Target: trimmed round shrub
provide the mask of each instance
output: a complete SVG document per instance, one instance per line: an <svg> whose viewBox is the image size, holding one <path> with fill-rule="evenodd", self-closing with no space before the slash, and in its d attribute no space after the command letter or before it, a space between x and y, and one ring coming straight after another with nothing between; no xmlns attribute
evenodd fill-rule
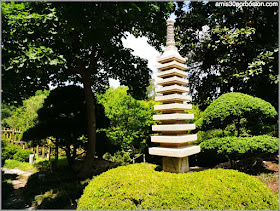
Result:
<svg viewBox="0 0 280 211"><path fill-rule="evenodd" d="M203 113L201 118L195 122L198 128L204 130L215 129L219 128L224 129L230 124L234 124L237 132L237 136L239 137L241 128L245 128L250 134L257 135L261 134L264 126L266 125L275 124L277 121L277 111L270 103L263 100L246 94L235 92L224 94L211 103Z"/></svg>
<svg viewBox="0 0 280 211"><path fill-rule="evenodd" d="M94 178L84 190L83 194L79 200L77 210L152 210L157 209L161 210L165 209L172 210L202 210L206 209L211 210L244 210L246 209L251 210L266 209L264 210L278 209L277 196L272 193L262 182L252 176L234 170L214 169L198 172L176 174L172 173L155 171L156 165L144 163L118 167L110 170Z"/></svg>
<svg viewBox="0 0 280 211"><path fill-rule="evenodd" d="M34 151L28 150L24 150L22 149L20 150L13 155L13 159L19 161L23 162L27 162L29 159L29 155L34 153L32 152Z"/></svg>

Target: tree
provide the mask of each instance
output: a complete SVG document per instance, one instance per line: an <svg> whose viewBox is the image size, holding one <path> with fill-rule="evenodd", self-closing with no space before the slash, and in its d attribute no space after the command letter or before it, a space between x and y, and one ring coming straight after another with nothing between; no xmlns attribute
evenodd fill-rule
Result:
<svg viewBox="0 0 280 211"><path fill-rule="evenodd" d="M84 145L81 138L86 132L86 114L85 101L82 88L73 85L71 86L61 87L51 91L50 95L46 99L42 108L38 112L38 124L31 128L23 134L24 140L36 142L41 142L41 139L45 139L49 137L53 137L55 145L60 147L65 150L68 162L71 167L77 155L77 150L79 147Z"/></svg>
<svg viewBox="0 0 280 211"><path fill-rule="evenodd" d="M176 23L180 54L188 57L190 87L194 101L198 102L203 110L215 99L225 93L232 92L240 92L261 98L269 102L276 108L278 107L278 102L277 98L278 94L278 21L278 7L219 7L215 6L216 2L191 2L188 6L188 12L185 12L183 2L178 2L178 8L175 13L177 16Z"/></svg>
<svg viewBox="0 0 280 211"><path fill-rule="evenodd" d="M276 123L277 119L277 112L273 106L269 103L259 98L240 93L228 93L224 94L211 103L203 113L201 118L196 122L197 126L202 129L206 130L214 128L220 128L224 130L229 124L234 124L237 132L237 136L239 136L241 127L243 127L250 131L250 133L254 135L262 133L263 127L264 125Z"/></svg>
<svg viewBox="0 0 280 211"><path fill-rule="evenodd" d="M44 91L38 90L35 94L35 96L30 97L30 98L23 101L23 105L19 107L14 109L11 116L7 118L3 118L2 122L1 122L3 127L17 129L17 130L21 130L23 132L27 130L32 127L38 123L38 116L37 111L41 108L42 108L45 98L49 95L50 91L46 90ZM6 108L10 108L6 105L5 104Z"/></svg>
<svg viewBox="0 0 280 211"><path fill-rule="evenodd" d="M87 128L88 142L86 166L92 162L96 149L96 120L94 92L105 89L108 85L108 77L119 79L121 84L128 86L133 96L139 98L144 97L150 76L146 61L132 55L130 49L125 49L122 44L122 39L126 37L127 32L131 33L136 36L145 36L149 37L149 43L159 48L165 36L165 21L172 9L172 3L147 2L115 3L80 2L68 3L48 3L42 2L8 3L2 3L3 11L3 54L5 63L3 63L3 97L5 101L12 101L14 94L18 90L9 83L9 79L15 78L21 89L23 85L23 96L33 92L26 84L32 82L35 88L44 87L50 82L54 85L63 86L65 82L82 83L87 107L88 124Z"/></svg>
<svg viewBox="0 0 280 211"><path fill-rule="evenodd" d="M128 149L137 150L138 152L142 152L141 150L146 147L149 141L152 127L151 126L157 123L152 119L153 112L154 114L153 108L156 102L152 101L142 101L134 99L130 94L127 94L128 90L128 87L119 87L116 89L111 88L104 94L97 95L97 101L104 106L105 112L106 117L110 120L110 126L107 128L101 129L106 132L106 134L110 141L114 144L121 147L121 150L127 151Z"/></svg>

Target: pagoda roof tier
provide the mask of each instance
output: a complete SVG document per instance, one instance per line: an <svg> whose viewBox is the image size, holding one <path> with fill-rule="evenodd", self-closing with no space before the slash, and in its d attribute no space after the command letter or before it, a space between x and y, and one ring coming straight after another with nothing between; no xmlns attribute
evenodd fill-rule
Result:
<svg viewBox="0 0 280 211"><path fill-rule="evenodd" d="M157 96L155 97L155 101L160 102L177 102L190 101L191 99L191 97L186 95L178 94L168 94L170 95Z"/></svg>
<svg viewBox="0 0 280 211"><path fill-rule="evenodd" d="M157 85L162 85L162 86L166 85L170 85L175 84L184 85L188 84L189 81L186 79L175 76L171 77L170 77L160 80L156 81Z"/></svg>
<svg viewBox="0 0 280 211"><path fill-rule="evenodd" d="M158 72L156 75L157 77L161 78L170 76L174 76L185 77L188 75L187 72L174 68L172 69Z"/></svg>
<svg viewBox="0 0 280 211"><path fill-rule="evenodd" d="M173 60L173 61L162 64L158 64L156 67L158 68L156 69L163 70L168 70L174 68L180 69L181 70L185 70L187 69L187 65L185 65L183 64Z"/></svg>
<svg viewBox="0 0 280 211"><path fill-rule="evenodd" d="M196 128L195 125L196 124L168 124L164 125L152 125L152 131L161 132L176 132L187 131L194 130Z"/></svg>
<svg viewBox="0 0 280 211"><path fill-rule="evenodd" d="M169 104L165 104L159 105L155 105L154 108L155 111L172 112L188 110L192 109L192 105L190 104L173 103Z"/></svg>
<svg viewBox="0 0 280 211"><path fill-rule="evenodd" d="M178 53L177 48L173 46L168 46L170 47L167 47L163 54L157 59L157 62L162 63L171 62L169 61L174 61L174 60L180 63L185 63L186 61L186 59L185 59Z"/></svg>
<svg viewBox="0 0 280 211"><path fill-rule="evenodd" d="M197 139L197 134L188 134L186 135L176 135L178 136L170 135L165 135L151 136L151 142L156 143L170 143L179 144L186 143L194 141L198 140Z"/></svg>
<svg viewBox="0 0 280 211"><path fill-rule="evenodd" d="M186 157L191 155L196 154L200 152L200 146L194 145L186 145L188 146L183 146L174 148L158 147L153 147L149 148L149 154L154 155L169 157Z"/></svg>
<svg viewBox="0 0 280 211"><path fill-rule="evenodd" d="M187 87L182 86L178 85L174 84L176 85L167 86L159 88L156 88L155 91L157 93L166 93L164 94L176 92L182 93L189 92L189 88Z"/></svg>
<svg viewBox="0 0 280 211"><path fill-rule="evenodd" d="M153 120L160 121L182 120L187 120L194 119L194 114L178 113L175 113L171 114L163 114L153 115Z"/></svg>

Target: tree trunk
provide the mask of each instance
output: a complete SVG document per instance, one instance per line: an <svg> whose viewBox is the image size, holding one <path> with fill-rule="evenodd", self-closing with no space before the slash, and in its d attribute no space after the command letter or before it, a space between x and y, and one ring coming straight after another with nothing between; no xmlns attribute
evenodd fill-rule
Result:
<svg viewBox="0 0 280 211"><path fill-rule="evenodd" d="M86 160L85 164L86 166L93 162L96 149L96 120L95 105L95 101L93 93L91 88L90 75L88 74L82 74L83 83L84 87L84 91L86 103L87 115L87 124L88 142Z"/></svg>
<svg viewBox="0 0 280 211"><path fill-rule="evenodd" d="M68 163L68 166L72 166L73 162L73 157L71 155L71 148L69 144L67 147L66 145L64 151L65 149L65 151Z"/></svg>
<svg viewBox="0 0 280 211"><path fill-rule="evenodd" d="M59 155L58 150L58 144L55 144L55 159L57 162L58 158L58 153Z"/></svg>

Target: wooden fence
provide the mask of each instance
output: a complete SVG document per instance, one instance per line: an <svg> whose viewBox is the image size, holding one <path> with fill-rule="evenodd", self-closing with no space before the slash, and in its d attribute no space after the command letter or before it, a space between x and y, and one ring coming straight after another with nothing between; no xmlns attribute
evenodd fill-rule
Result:
<svg viewBox="0 0 280 211"><path fill-rule="evenodd" d="M51 146L47 145L40 146L38 145L35 147L28 147L27 142L23 141L21 141L20 136L20 134L23 132L20 130L18 130L6 128L6 129L1 130L1 139L6 138L4 139L8 139L10 144L14 144L19 146L23 149L27 149L31 150L35 153L36 157L40 157L45 158L45 157L50 158L50 156L52 152L53 151Z"/></svg>

